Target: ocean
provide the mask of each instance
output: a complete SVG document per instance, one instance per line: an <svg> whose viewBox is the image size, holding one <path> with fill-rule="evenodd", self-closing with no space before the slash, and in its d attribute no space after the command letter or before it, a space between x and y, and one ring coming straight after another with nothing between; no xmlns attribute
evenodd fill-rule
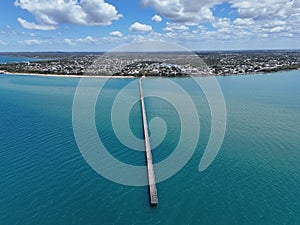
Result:
<svg viewBox="0 0 300 225"><path fill-rule="evenodd" d="M205 171L199 172L198 167L211 131L211 116L207 100L199 88L191 78L174 78L170 80L182 87L191 98L197 111L201 128L198 142L194 154L182 169L173 176L157 184L159 202L157 207L149 207L148 188L144 186L129 186L113 182L100 175L91 168L82 155L74 137L72 119L72 110L74 95L80 79L75 78L46 77L11 75L0 75L0 225L16 224L24 225L83 224L118 224L122 225L131 224L144 225L151 224L174 225L201 224L205 225L222 224L228 225L239 224L262 224L267 225L300 224L300 71L290 71L270 74L231 76L217 78L224 95L227 113L227 128L222 146L215 160ZM114 158L127 164L138 166L146 165L144 152L131 150L118 140L110 118L114 100L125 87L137 81L136 79L113 79L108 81L100 94L95 108L96 114L94 118L99 137ZM161 144L153 150L153 159L156 164L168 159L178 144L180 135L193 135L181 133L180 115L169 101L154 96L145 99L148 120L159 117L165 121L166 135ZM140 105L134 103L128 119L131 131L138 138L143 138ZM173 89L168 88L165 79L149 79L143 81L145 94L156 88L167 94L176 95ZM132 85L127 99L136 99L139 95L138 86ZM126 171L119 171L118 177L126 176ZM118 111L115 116L122 118L123 112ZM86 123L84 116L80 122L83 127ZM183 104L183 100L178 100L177 104ZM88 143L93 146L93 139ZM182 153L187 149L181 148Z"/></svg>
<svg viewBox="0 0 300 225"><path fill-rule="evenodd" d="M0 57L0 64L7 63L14 63L23 62L38 61L45 60L47 59L33 58L28 58L22 57L24 58L17 57L1 56Z"/></svg>

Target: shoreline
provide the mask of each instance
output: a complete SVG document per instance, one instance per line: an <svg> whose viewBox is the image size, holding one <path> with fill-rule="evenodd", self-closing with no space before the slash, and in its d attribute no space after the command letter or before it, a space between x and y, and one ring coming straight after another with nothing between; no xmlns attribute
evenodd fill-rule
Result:
<svg viewBox="0 0 300 225"><path fill-rule="evenodd" d="M3 71L1 71L0 75L7 75L26 76L46 77L52 77L71 78L91 78L110 79L137 79L140 77L130 76L117 76L93 75L80 75L68 74L70 75L62 74L48 74L28 73L14 73ZM176 78L195 77L210 77L212 76L217 77L236 76L254 75L265 74L273 74L281 72L300 71L300 69L295 69L293 70L285 70L270 72L264 72L258 73L260 72L255 73L237 74L233 74L221 75L213 74L194 76L178 76L173 77L155 76L148 76L148 78Z"/></svg>
<svg viewBox="0 0 300 225"><path fill-rule="evenodd" d="M63 75L57 74L47 74L29 73L15 73L7 72L3 71L5 72L1 74L4 75L10 75L25 76L29 76L46 77L54 77L71 78L93 78L110 79L132 79L137 77L131 76L107 76L101 75L103 76L98 75L92 76L94 75L80 75L68 74L70 75L62 74Z"/></svg>

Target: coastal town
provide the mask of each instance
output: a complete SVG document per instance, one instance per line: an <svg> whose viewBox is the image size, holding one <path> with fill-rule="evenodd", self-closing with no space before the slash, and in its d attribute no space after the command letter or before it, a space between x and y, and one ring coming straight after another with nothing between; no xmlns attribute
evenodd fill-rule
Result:
<svg viewBox="0 0 300 225"><path fill-rule="evenodd" d="M231 51L186 53L181 52L173 53L54 53L0 53L3 55L29 57L39 59L30 61L5 63L0 64L0 72L17 73L51 74L64 75L96 75L111 76L115 75L122 76L165 76L169 77L180 76L197 75L201 76L214 75L222 76L240 74L248 74L274 72L284 70L295 70L300 69L300 50L274 50L272 51L241 51L229 52Z"/></svg>

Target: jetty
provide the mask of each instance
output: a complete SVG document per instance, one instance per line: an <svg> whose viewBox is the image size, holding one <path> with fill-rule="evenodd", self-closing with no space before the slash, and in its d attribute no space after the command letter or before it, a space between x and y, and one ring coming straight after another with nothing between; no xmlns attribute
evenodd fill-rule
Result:
<svg viewBox="0 0 300 225"><path fill-rule="evenodd" d="M144 137L145 145L145 149L147 165L147 171L149 187L150 203L152 206L156 206L158 204L158 200L156 184L154 170L151 151L149 135L147 122L145 105L144 100L142 85L142 81L144 77L143 77L139 79L140 94L141 106L143 123Z"/></svg>

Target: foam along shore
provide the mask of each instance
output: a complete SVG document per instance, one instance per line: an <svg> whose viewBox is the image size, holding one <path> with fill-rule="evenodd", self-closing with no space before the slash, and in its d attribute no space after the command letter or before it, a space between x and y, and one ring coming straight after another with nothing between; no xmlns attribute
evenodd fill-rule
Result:
<svg viewBox="0 0 300 225"><path fill-rule="evenodd" d="M33 76L50 77L56 77L73 78L93 78L110 79L118 79L137 78L133 76L109 76L87 75L71 75L73 74L68 75L50 74L46 74L28 73L14 73L2 71L0 71L0 74L9 75L29 76Z"/></svg>

